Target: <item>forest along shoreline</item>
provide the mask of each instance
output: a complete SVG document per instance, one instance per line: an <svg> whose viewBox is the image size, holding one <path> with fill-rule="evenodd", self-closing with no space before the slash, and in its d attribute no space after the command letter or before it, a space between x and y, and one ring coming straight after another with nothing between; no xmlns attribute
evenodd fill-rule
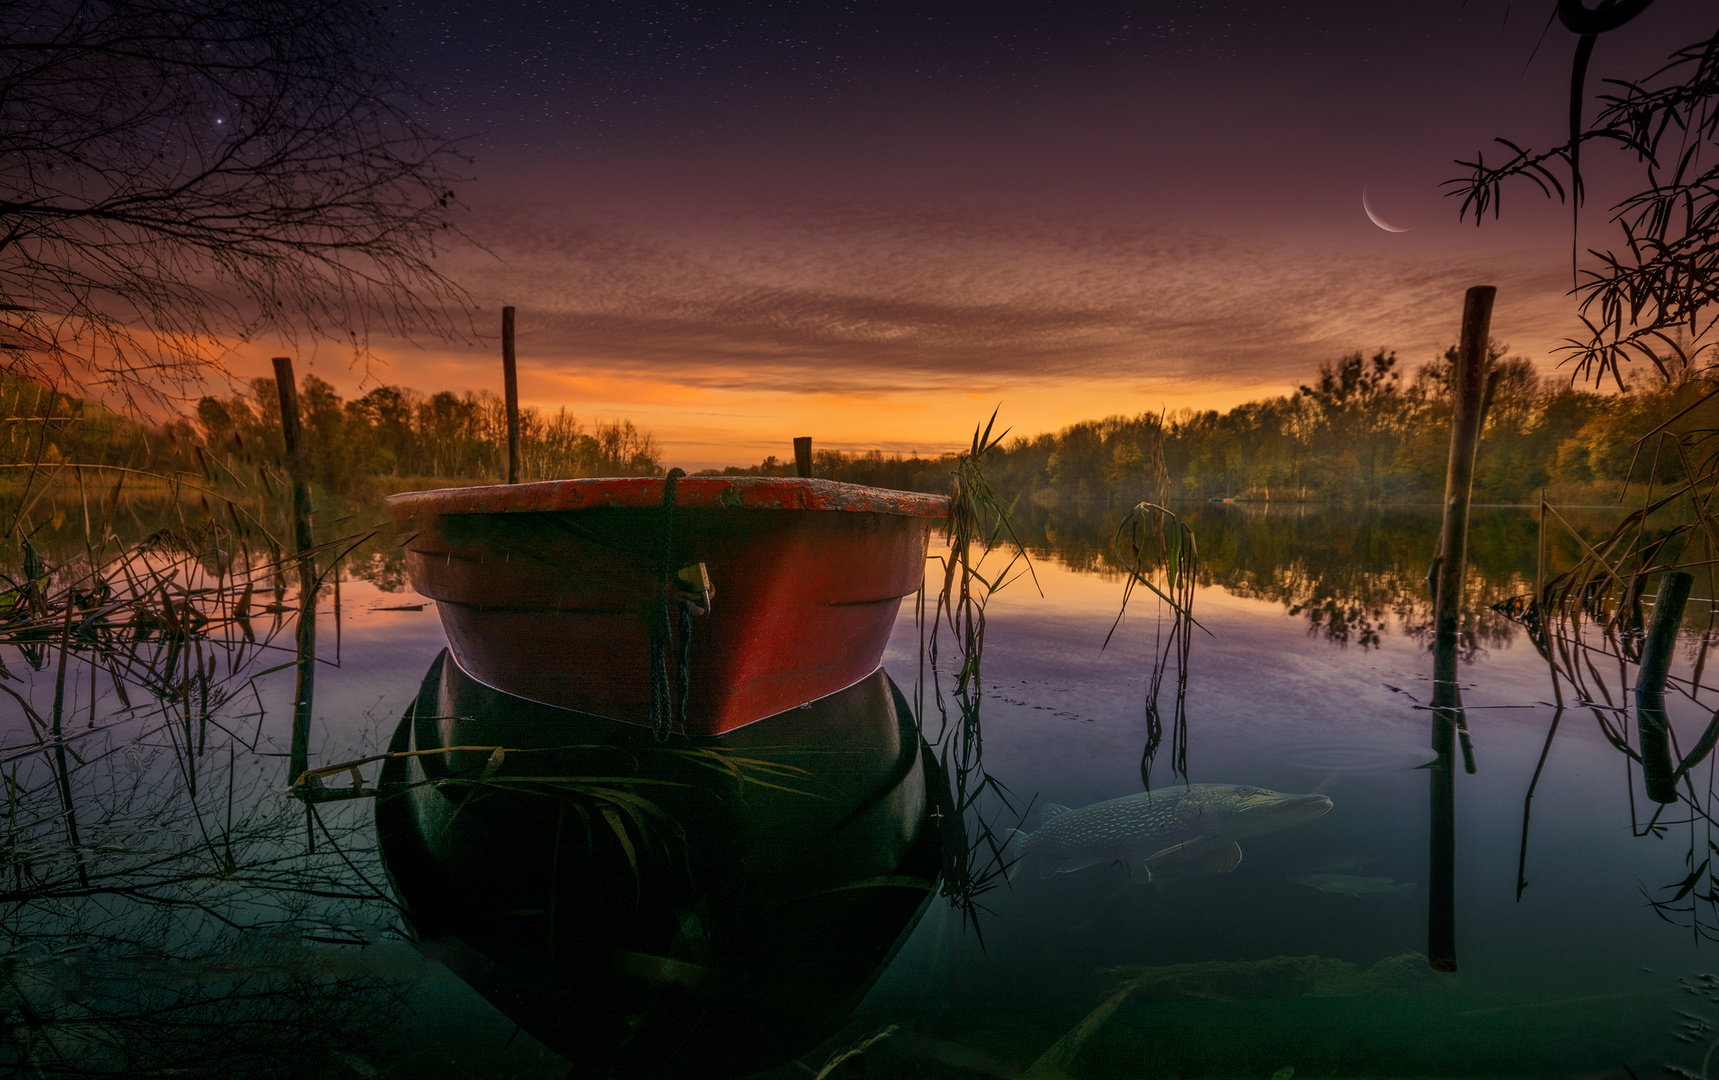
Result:
<svg viewBox="0 0 1719 1080"><path fill-rule="evenodd" d="M1438 503L1442 490L1450 419L1450 351L1406 377L1394 352L1332 360L1293 394L1243 404L1225 412L1188 410L1081 421L1051 433L1007 438L991 452L986 468L995 490L1043 507L1071 501L1128 505L1147 497L1208 501L1406 505ZM1636 440L1667 416L1679 418L1666 429L1676 435L1719 428L1719 400L1702 401L1712 387L1694 378L1628 380L1606 391L1579 388L1493 343L1490 365L1500 373L1481 444L1475 482L1475 505L1535 505L1542 491L1557 505L1612 505L1627 482L1645 482L1656 469L1651 454L1635 459ZM358 504L403 489L493 483L506 469L506 415L501 399L488 391L427 393L384 384L348 401L323 379L308 374L301 388L307 478L320 490ZM123 466L167 478L277 462L283 454L275 381L254 378L241 393L200 398L188 414L161 424L141 423L87 400L20 378L0 378L0 465L0 493L21 486L32 465ZM552 414L526 407L521 414L521 479L663 474L669 463L653 434L620 417L583 424L564 408ZM955 455L919 456L816 448L812 470L816 477L906 490L947 491ZM795 475L795 461L786 453L754 464L702 471L718 475ZM1655 480L1673 480L1677 463L1661 460Z"/></svg>

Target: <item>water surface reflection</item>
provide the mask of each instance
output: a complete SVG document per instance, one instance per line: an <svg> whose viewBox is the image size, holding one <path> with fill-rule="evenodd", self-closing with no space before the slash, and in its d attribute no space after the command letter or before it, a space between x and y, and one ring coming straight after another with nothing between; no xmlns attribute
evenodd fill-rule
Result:
<svg viewBox="0 0 1719 1080"><path fill-rule="evenodd" d="M315 708L306 740L312 766L376 759L324 778L327 789L385 796L304 802L289 795L293 584L259 568L247 635L218 605L233 592L232 567L191 544L177 555L228 581L219 595L181 566L169 592L178 620L70 636L31 622L1 645L6 799L0 1061L24 1075L562 1076L643 1074L952 1077L989 1074L1094 1077L1230 1075L1622 1075L1701 1067L1713 986L1689 926L1664 923L1645 900L1670 897L1704 860L1706 775L1682 778L1701 798L1652 818L1629 756L1629 658L1596 660L1550 741L1548 661L1492 603L1532 590L1537 521L1520 509L1476 510L1465 698L1478 771L1450 771L1451 911L1461 965L1450 975L1428 963L1431 741L1424 577L1438 516L1430 510L1188 508L1204 564L1185 694L1190 779L1330 796L1325 817L1247 841L1230 871L1153 884L1126 863L1016 879L962 908L945 897L965 801L1008 835L992 796L948 781L918 740L938 735L933 694L925 733L884 681L847 704L895 734L888 754L815 754L760 727L757 744L649 762L645 747L592 745L567 718L499 702L435 660L444 643L433 609L400 592L389 548L377 548L320 604ZM985 769L1035 821L1043 803L1082 807L1137 791L1160 612L1134 605L1106 650L1121 580L1106 553L1119 514L1030 511L1023 524L1045 591L1002 590L991 606L982 694ZM35 535L45 574L0 567L60 595L92 567L46 523ZM921 669L919 631L905 610L884 662L909 699ZM1666 705L1686 748L1711 717L1712 696L1693 689ZM1599 537L1615 518L1596 510L1575 522ZM1525 861L1523 800L1537 775ZM1565 537L1547 558L1567 565L1577 545ZM1697 658L1686 648L1672 674L1687 681ZM1710 891L1699 875L1676 908Z"/></svg>

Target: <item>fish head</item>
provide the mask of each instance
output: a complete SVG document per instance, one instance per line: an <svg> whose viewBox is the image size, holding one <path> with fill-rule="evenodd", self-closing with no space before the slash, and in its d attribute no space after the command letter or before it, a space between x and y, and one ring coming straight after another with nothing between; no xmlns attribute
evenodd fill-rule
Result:
<svg viewBox="0 0 1719 1080"><path fill-rule="evenodd" d="M1254 836L1276 831L1311 821L1330 811L1333 805L1327 796L1320 794L1288 794L1250 786L1213 785L1227 790L1214 792L1212 801L1223 809L1227 816L1221 830L1231 837Z"/></svg>

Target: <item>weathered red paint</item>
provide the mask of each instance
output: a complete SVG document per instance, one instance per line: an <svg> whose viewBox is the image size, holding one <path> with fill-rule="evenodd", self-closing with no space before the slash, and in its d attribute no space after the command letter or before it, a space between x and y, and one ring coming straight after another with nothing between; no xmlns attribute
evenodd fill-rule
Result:
<svg viewBox="0 0 1719 1080"><path fill-rule="evenodd" d="M947 514L948 496L900 491L815 479L759 477L680 477L674 499L677 509L829 510L940 518ZM523 484L441 489L395 495L387 501L397 520L404 514L463 514L578 510L598 508L661 509L665 480L661 476L547 481Z"/></svg>
<svg viewBox="0 0 1719 1080"><path fill-rule="evenodd" d="M388 499L405 544L407 569L416 590L437 602L453 655L475 678L516 696L640 724L649 723L648 624L660 591L665 542L662 477L576 480L406 493ZM677 482L669 568L705 563L715 591L711 612L694 617L686 730L693 735L716 735L834 693L876 670L902 597L918 590L931 527L947 513L947 497L796 478L692 477ZM671 684L678 686L678 642L670 651Z"/></svg>

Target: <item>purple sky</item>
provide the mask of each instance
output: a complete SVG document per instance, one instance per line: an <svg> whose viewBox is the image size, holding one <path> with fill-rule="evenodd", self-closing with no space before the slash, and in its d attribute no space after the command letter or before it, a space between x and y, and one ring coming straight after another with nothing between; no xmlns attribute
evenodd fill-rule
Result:
<svg viewBox="0 0 1719 1080"><path fill-rule="evenodd" d="M1502 222L1460 223L1439 185L1498 134L1537 147L1561 141L1574 37L1549 20L1553 2L1120 4L564 5L493 1L396 5L386 14L436 127L472 136L465 231L486 249L462 248L446 264L486 311L517 305L524 401L589 417L627 416L656 431L674 465L752 462L806 433L831 446L931 451L962 442L993 405L1023 434L1112 413L1233 403L1288 392L1344 352L1394 347L1412 369L1453 339L1464 287L1483 282L1500 286L1494 333L1551 370L1560 339L1571 332L1569 210L1523 187L1507 191ZM1715 9L1701 0L1659 0L1643 17L1599 41L1590 78L1646 75L1673 49L1711 32ZM378 377L427 389L496 387L496 342L389 347ZM1600 197L1584 216L1584 241L1611 242ZM1410 231L1387 234L1362 213L1364 186L1381 218ZM359 377L326 360L317 372L351 389Z"/></svg>

